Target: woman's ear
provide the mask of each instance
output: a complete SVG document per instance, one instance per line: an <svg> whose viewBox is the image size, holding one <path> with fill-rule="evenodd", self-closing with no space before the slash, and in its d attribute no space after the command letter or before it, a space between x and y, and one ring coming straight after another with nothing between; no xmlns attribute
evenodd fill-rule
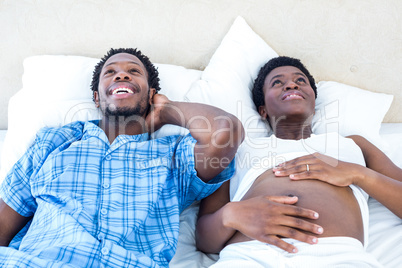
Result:
<svg viewBox="0 0 402 268"><path fill-rule="evenodd" d="M99 96L98 91L94 91L93 94L93 96L96 108L99 108L100 107Z"/></svg>
<svg viewBox="0 0 402 268"><path fill-rule="evenodd" d="M258 111L259 113L263 119L267 119L268 114L267 113L265 108L266 107L262 105L258 107Z"/></svg>

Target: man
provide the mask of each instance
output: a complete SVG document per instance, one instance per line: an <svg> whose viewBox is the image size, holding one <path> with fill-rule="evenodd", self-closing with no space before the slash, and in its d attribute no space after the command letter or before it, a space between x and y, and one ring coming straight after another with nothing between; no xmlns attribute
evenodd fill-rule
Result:
<svg viewBox="0 0 402 268"><path fill-rule="evenodd" d="M100 108L103 117L100 121L84 122L74 122L60 128L45 128L38 133L34 144L10 171L0 189L0 245L0 263L2 267L167 267L176 249L179 224L179 213L194 201L204 198L218 188L223 182L231 177L234 171L232 160L243 137L243 128L237 118L219 109L207 105L172 102L166 97L157 93L159 86L158 72L147 57L135 49L111 49L95 67L92 84L93 95L96 106ZM149 133L167 124L172 124L188 128L190 133L184 136L171 136L150 140ZM17 248L7 247L12 239L31 219L31 224Z"/></svg>
<svg viewBox="0 0 402 268"><path fill-rule="evenodd" d="M336 133L328 133L324 135L313 135L311 125L315 107L316 89L314 79L299 60L287 57L278 57L271 60L262 67L256 80L253 91L254 102L261 116L268 121L274 132L273 137L245 141L236 157L240 162L245 157L255 160L242 170L237 169L237 175L214 193L201 202L197 230L197 246L203 251L216 253L220 251L220 260L212 267L336 267L345 265L349 267L382 267L379 263L363 249L367 245L368 211L366 192L381 202L397 215L402 216L400 207L402 187L401 178L402 170L396 166L377 148L361 137L355 136L348 138L341 137ZM312 210L297 221L291 217L300 208L307 208ZM303 156L310 152L306 148L325 154L318 154ZM332 158L339 156L340 161Z"/></svg>

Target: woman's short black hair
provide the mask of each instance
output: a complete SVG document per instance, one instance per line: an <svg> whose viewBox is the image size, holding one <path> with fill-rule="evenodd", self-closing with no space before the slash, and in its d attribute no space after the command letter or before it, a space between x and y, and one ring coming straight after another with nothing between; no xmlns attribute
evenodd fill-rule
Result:
<svg viewBox="0 0 402 268"><path fill-rule="evenodd" d="M297 59L285 56L279 56L268 61L260 70L257 77L254 82L254 85L252 91L253 101L256 106L257 110L261 106L265 104L264 92L263 89L265 80L268 75L273 69L284 66L292 66L297 68L304 73L307 77L311 86L314 91L316 98L317 96L317 90L314 78L313 77L299 59Z"/></svg>
<svg viewBox="0 0 402 268"><path fill-rule="evenodd" d="M156 68L147 56L143 55L141 51L137 49L131 48L123 48L115 49L111 48L95 67L92 78L91 89L93 92L98 91L99 80L100 78L100 74L105 63L110 57L116 54L123 53L127 53L136 56L142 63L145 67L147 71L148 75L148 84L150 88L154 88L157 93L160 89L159 80L158 74L159 74Z"/></svg>

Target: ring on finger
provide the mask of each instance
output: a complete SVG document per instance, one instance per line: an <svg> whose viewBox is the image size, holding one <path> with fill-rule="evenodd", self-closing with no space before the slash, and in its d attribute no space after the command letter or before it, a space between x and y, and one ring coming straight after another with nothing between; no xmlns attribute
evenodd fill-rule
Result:
<svg viewBox="0 0 402 268"><path fill-rule="evenodd" d="M309 166L310 165L306 164L306 171L309 172L310 170Z"/></svg>

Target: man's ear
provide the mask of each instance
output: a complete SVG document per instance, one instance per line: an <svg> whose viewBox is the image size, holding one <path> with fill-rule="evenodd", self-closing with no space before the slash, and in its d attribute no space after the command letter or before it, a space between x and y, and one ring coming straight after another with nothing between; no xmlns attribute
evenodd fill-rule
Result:
<svg viewBox="0 0 402 268"><path fill-rule="evenodd" d="M152 105L153 103L153 101L152 101L155 94L157 94L157 92L155 88L150 88L149 97L149 104Z"/></svg>
<svg viewBox="0 0 402 268"><path fill-rule="evenodd" d="M94 91L93 94L93 96L96 108L99 108L100 107L99 100L99 95L98 91Z"/></svg>

